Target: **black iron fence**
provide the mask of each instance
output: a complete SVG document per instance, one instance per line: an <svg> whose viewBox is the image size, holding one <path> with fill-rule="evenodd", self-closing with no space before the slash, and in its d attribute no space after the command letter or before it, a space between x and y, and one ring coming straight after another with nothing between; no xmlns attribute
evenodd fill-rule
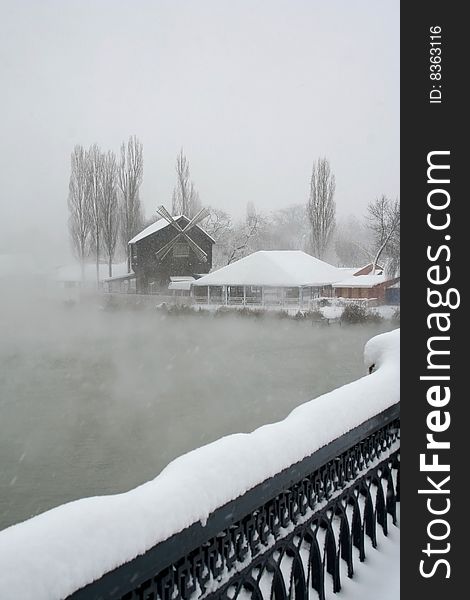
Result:
<svg viewBox="0 0 470 600"><path fill-rule="evenodd" d="M326 591L339 592L343 577L353 577L356 560L365 560L367 536L375 548L378 526L387 534L390 520L396 523L396 505L399 500L399 403L355 428L303 460L253 488L240 497L213 512L204 526L198 522L73 594L69 600L185 600L192 598L235 600L250 598L254 600L294 598L300 600L317 596L321 600L325 598Z"/></svg>

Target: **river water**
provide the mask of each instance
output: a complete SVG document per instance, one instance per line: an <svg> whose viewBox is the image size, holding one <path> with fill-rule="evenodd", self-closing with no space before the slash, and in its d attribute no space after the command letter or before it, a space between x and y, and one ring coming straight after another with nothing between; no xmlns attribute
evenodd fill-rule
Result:
<svg viewBox="0 0 470 600"><path fill-rule="evenodd" d="M105 311L94 304L70 307L45 299L11 302L1 307L0 336L0 529L70 500L93 495L123 492L155 477L173 458L229 433L250 431L258 426L284 418L295 406L364 375L363 348L368 338L391 328L390 323L364 326L321 326L279 318L251 319L239 317L166 316L147 310Z"/></svg>

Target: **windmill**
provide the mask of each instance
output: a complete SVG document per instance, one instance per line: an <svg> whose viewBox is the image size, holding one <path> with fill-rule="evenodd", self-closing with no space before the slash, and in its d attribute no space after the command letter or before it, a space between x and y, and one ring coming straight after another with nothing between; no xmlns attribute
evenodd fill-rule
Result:
<svg viewBox="0 0 470 600"><path fill-rule="evenodd" d="M173 217L164 206L160 206L157 210L157 214L164 218L178 232L176 236L156 252L156 256L158 260L162 261L169 253L178 242L186 241L201 262L207 262L207 253L187 234L209 214L209 210L206 208L201 209L183 228Z"/></svg>

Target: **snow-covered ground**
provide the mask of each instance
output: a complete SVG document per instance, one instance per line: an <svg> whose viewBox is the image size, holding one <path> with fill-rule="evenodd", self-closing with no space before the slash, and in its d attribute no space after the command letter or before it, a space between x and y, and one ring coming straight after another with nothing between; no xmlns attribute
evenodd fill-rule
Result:
<svg viewBox="0 0 470 600"><path fill-rule="evenodd" d="M110 570L126 562L195 522L205 523L211 512L263 481L307 456L337 437L399 401L399 329L370 339L365 350L365 366L376 365L373 373L298 407L283 421L263 426L251 433L230 435L178 458L171 463L153 480L127 493L79 500L57 508L0 532L0 598L8 598L11 590L15 590L17 600L49 600L64 597Z"/></svg>
<svg viewBox="0 0 470 600"><path fill-rule="evenodd" d="M355 570L353 579L343 578L341 583L342 587L340 595L333 595L340 600L400 600L400 532L399 525L400 505L397 504L397 526L393 525L389 516L389 528L388 537L384 536L381 528L377 527L377 549L373 548L368 537L365 538L366 559L363 564L355 560Z"/></svg>
<svg viewBox="0 0 470 600"><path fill-rule="evenodd" d="M319 308L325 318L330 319L339 319L341 316L346 305L339 303L332 303L332 306L326 306ZM381 305L376 307L371 307L370 310L376 312L385 319L392 319L393 316L397 309L397 306L385 305Z"/></svg>

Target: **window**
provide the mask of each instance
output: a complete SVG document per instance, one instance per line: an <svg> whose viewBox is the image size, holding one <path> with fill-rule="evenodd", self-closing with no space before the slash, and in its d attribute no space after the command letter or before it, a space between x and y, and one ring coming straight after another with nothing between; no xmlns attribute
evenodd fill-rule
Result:
<svg viewBox="0 0 470 600"><path fill-rule="evenodd" d="M289 299L295 299L299 298L299 288L295 287L288 287L290 288L285 288L285 297Z"/></svg>
<svg viewBox="0 0 470 600"><path fill-rule="evenodd" d="M176 243L173 247L173 256L178 258L182 258L189 257L189 246L187 243L181 242L183 243Z"/></svg>
<svg viewBox="0 0 470 600"><path fill-rule="evenodd" d="M194 294L196 298L206 298L207 300L208 291L208 287L206 286L194 286Z"/></svg>
<svg viewBox="0 0 470 600"><path fill-rule="evenodd" d="M229 286L229 293L231 297L243 297L244 293L243 288L243 286Z"/></svg>

